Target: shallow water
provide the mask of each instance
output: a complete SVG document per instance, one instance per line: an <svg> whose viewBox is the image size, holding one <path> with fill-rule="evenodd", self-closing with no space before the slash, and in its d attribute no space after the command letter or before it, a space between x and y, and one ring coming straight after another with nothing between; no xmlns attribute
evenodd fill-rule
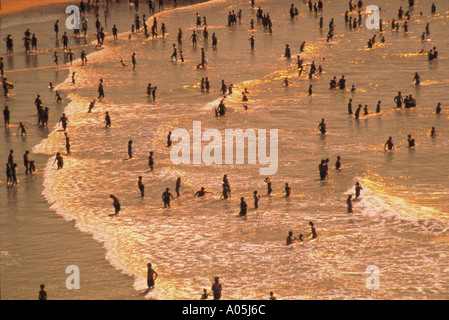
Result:
<svg viewBox="0 0 449 320"><path fill-rule="evenodd" d="M441 1L437 15L430 16L431 1L420 1L413 10L408 33L392 32L388 25L384 27L385 44L367 50L366 41L376 33L363 27L351 31L343 24L347 1L326 2L322 14L309 13L305 3L299 2L300 16L291 21L288 12L290 1L265 1L257 3L273 18L273 34L256 23L256 30L249 30L249 23L256 13L247 2L230 0L203 3L156 14L158 21L166 24L169 33L166 37L148 40L142 35L121 34L117 44L108 37L104 49L89 55L86 68L76 60L70 70L76 72L78 82L73 86L68 78L57 87L71 100L65 111L70 120L68 131L71 141L72 156L65 156L64 170L53 168L54 153L65 152L65 139L58 127L32 151L50 156L44 175L44 195L57 213L75 222L77 228L91 234L107 248L106 257L114 267L135 278L135 290L146 289L146 263L151 262L159 274L156 288L146 297L160 299L190 299L209 286L216 275L222 279L224 299L265 299L271 290L281 299L448 299L448 189L446 151L448 147L446 97L448 61L444 53L448 46L447 29L449 14ZM259 175L260 164L225 165L173 165L166 144L167 133L177 128L192 131L193 121L201 121L202 129L277 129L279 133L279 169L272 178L274 193L261 199L258 210L253 209L252 192L266 193L265 176ZM208 61L208 70L196 71L203 39L195 49L188 40L194 27L196 12L208 18L209 42L204 44ZM302 41L306 41L305 51L301 56L307 64L323 65L324 73L309 81L306 72L298 79L295 59ZM221 79L234 85L234 93L225 99L229 112L225 117L216 118L213 109L218 103ZM288 232L309 234L308 221L314 221L319 236L316 240L287 247L284 243ZM164 209L160 196L167 186L174 191L176 177L182 177L182 197L173 201L171 209ZM183 28L184 64L169 61L178 28ZM417 99L417 108L396 110L392 100L399 90L405 95L412 93ZM354 203L354 214L346 214L345 199L359 180L364 189L360 200ZM397 10L404 1L379 1L384 22L397 17ZM380 289L366 289L366 268L372 264L380 268ZM354 111L358 104L368 105L370 114L357 120L347 114L347 103L351 97ZM323 15L326 26L331 18L335 18L336 30L334 41L325 42L327 29L319 31L318 20ZM104 78L106 98L98 102L91 114L87 113L89 102L95 97L99 78ZM348 90L328 90L329 79L345 74ZM219 200L223 174L228 175L232 190L231 199ZM242 22L232 27L225 27L228 10L243 11ZM325 158L330 158L330 177L324 181L319 180L318 163ZM120 198L123 209L117 217L109 217L113 210L109 196L112 192ZM246 197L250 209L247 218L237 218L240 196ZM437 46L441 56L430 63L425 55L417 52ZM200 93L199 84L202 77L210 77L211 93ZM158 87L156 103L144 93L149 82ZM131 66L130 57L134 51L137 57L137 70L120 66L120 58ZM147 191L143 200L139 195L136 178L142 175ZM431 25L431 41L422 42L420 37L427 22ZM383 145L390 135L396 144L394 152L384 152ZM202 185L213 193L201 199L192 196ZM322 117L327 121L328 133L322 136L316 127ZM155 171L149 172L147 162L149 150L155 153ZM240 99L244 87L249 91L248 110L244 110ZM135 159L127 160L127 140L133 140ZM412 134L418 146L412 150L407 147L406 134ZM103 121L106 110L111 114L112 128L105 130ZM281 197L285 182L293 189L291 198ZM286 43L292 48L292 60L284 60L283 54ZM215 31L219 40L217 51L211 48L210 38ZM416 71L424 81L419 88L411 82ZM132 21L133 10L120 14L120 21ZM342 156L343 170L332 169L337 156ZM253 33L256 39L255 52L251 51L248 39ZM442 101L443 113L436 116L434 107ZM378 100L382 100L382 113L373 112ZM313 97L307 96L308 84L313 84ZM435 137L428 137L433 125L439 134ZM290 86L286 88L280 82L289 76ZM352 84L358 89L350 93Z"/></svg>

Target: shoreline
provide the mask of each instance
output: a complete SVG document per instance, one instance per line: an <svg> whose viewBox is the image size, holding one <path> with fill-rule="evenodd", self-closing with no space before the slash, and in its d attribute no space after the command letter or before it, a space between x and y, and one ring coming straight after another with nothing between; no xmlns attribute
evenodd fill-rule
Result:
<svg viewBox="0 0 449 320"><path fill-rule="evenodd" d="M48 155L31 152L31 159L36 161L37 172L31 176L23 174L22 170L18 171L19 187L8 187L1 181L5 187L2 197L7 199L0 215L0 225L8 226L0 238L0 252L2 259L0 263L2 274L1 298L5 300L36 300L40 283L45 284L50 300L77 300L130 299L134 300L145 299L133 286L134 278L125 274L111 265L107 258L107 250L103 243L93 238L91 234L83 232L74 226L74 220L68 221L51 208L52 204L43 196L45 163L50 159ZM6 150L14 150L15 156L19 158L27 150L31 150L49 136L57 122L57 115L67 107L70 101L66 100L59 104L54 103L54 91L46 91L46 82L60 83L60 77L69 77L66 69L52 69L30 68L29 61L22 61L18 56L9 56L15 67L10 70L20 69L27 73L17 72L10 75L15 85L13 95L5 101L14 106L11 122L31 116L27 109L29 99L38 94L47 102L52 111L50 115L48 131L31 126L30 135L20 141L16 140L14 129L6 129L0 143L3 147L2 156L6 157ZM0 12L7 27L0 31L5 33L18 27L27 26L27 22L19 19L25 12L31 12L33 16L37 16L52 4L57 8L61 7L57 14L64 17L63 5L74 1L60 0L49 0L40 2L22 1L20 5L7 12L3 6ZM66 268L70 265L78 265L81 276L81 286L79 290L67 290L65 283L67 277ZM38 35L48 32L42 23L35 29ZM42 61L39 66L45 66L48 61L44 59L48 54L45 50L41 55ZM52 48L52 42L46 39L42 43L43 47ZM36 79L45 85L34 85ZM32 8L37 10L26 11Z"/></svg>
<svg viewBox="0 0 449 320"><path fill-rule="evenodd" d="M18 12L33 8L40 7L53 4L72 3L77 5L79 3L72 0L41 0L37 1L33 0L18 0L5 3L1 3L0 14L4 15L8 15L12 13L18 13Z"/></svg>

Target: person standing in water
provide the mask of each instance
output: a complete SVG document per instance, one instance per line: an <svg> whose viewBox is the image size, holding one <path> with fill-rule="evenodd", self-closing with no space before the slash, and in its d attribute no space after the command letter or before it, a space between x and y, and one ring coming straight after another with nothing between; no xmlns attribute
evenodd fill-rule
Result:
<svg viewBox="0 0 449 320"><path fill-rule="evenodd" d="M240 200L240 211L239 216L246 216L247 212L247 204L244 199L244 197L241 197Z"/></svg>
<svg viewBox="0 0 449 320"><path fill-rule="evenodd" d="M153 171L154 161L153 155L153 151L152 151L150 152L149 153L149 159L148 157L149 162L149 166L151 171Z"/></svg>
<svg viewBox="0 0 449 320"><path fill-rule="evenodd" d="M310 221L309 224L311 227L311 233L310 233L305 237L309 237L307 236L312 235L312 239L318 238L317 237L317 235L314 224L312 224L314 223Z"/></svg>
<svg viewBox="0 0 449 320"><path fill-rule="evenodd" d="M348 197L346 201L347 207L347 209L348 213L352 213L353 211L352 196L353 195L348 195Z"/></svg>
<svg viewBox="0 0 449 320"><path fill-rule="evenodd" d="M144 197L144 191L145 187L142 180L142 176L139 176L138 179L138 187L141 194L141 197Z"/></svg>
<svg viewBox="0 0 449 320"><path fill-rule="evenodd" d="M98 99L101 99L105 97L104 93L103 80L104 79L100 79L100 82L98 88L98 92L99 94Z"/></svg>
<svg viewBox="0 0 449 320"><path fill-rule="evenodd" d="M132 55L132 61L133 69L134 71L137 63L136 60L136 54L135 51Z"/></svg>
<svg viewBox="0 0 449 320"><path fill-rule="evenodd" d="M394 145L393 140L392 142L392 137L390 136L384 145L384 151L387 147L390 152L393 149Z"/></svg>
<svg viewBox="0 0 449 320"><path fill-rule="evenodd" d="M66 113L63 113L59 121L59 124L62 124L63 130L64 131L66 131L67 127L67 125L69 121L66 115L64 114Z"/></svg>
<svg viewBox="0 0 449 320"><path fill-rule="evenodd" d="M414 77L413 80L417 86L418 85L420 84L420 77L418 73L416 72Z"/></svg>
<svg viewBox="0 0 449 320"><path fill-rule="evenodd" d="M54 165L55 162L57 162L57 169L60 170L58 169L63 169L63 158L61 154L61 153L58 152L56 155L53 165Z"/></svg>
<svg viewBox="0 0 449 320"><path fill-rule="evenodd" d="M259 195L257 191L254 191L253 193L254 199L254 203L255 209L258 209L258 203L261 197L260 193Z"/></svg>
<svg viewBox="0 0 449 320"><path fill-rule="evenodd" d="M181 183L181 179L179 176L176 181L175 192L176 190L177 196L178 197L180 197L180 191Z"/></svg>
<svg viewBox="0 0 449 320"><path fill-rule="evenodd" d="M326 126L325 122L324 118L323 118L318 126L319 131L320 129L321 134L326 134L327 124Z"/></svg>
<svg viewBox="0 0 449 320"><path fill-rule="evenodd" d="M8 106L5 106L5 109L3 110L3 114L5 127L9 127L10 121L10 111Z"/></svg>
<svg viewBox="0 0 449 320"><path fill-rule="evenodd" d="M66 144L65 147L66 145L66 149L67 155L71 155L70 148L70 139L67 133L68 132L64 132Z"/></svg>
<svg viewBox="0 0 449 320"><path fill-rule="evenodd" d="M355 187L355 199L357 199L360 195L362 189L363 191L363 189L359 182L356 182Z"/></svg>
<svg viewBox="0 0 449 320"><path fill-rule="evenodd" d="M116 196L112 194L110 194L110 198L114 199L113 200L113 204L112 204L115 210L114 216L115 215L116 215L120 212L121 208L120 202L117 196Z"/></svg>
<svg viewBox="0 0 449 320"><path fill-rule="evenodd" d="M164 208L170 208L170 200L174 198L170 191L169 190L168 186L165 191L164 191L162 195L162 199L164 203Z"/></svg>
<svg viewBox="0 0 449 320"><path fill-rule="evenodd" d="M129 159L133 158L134 155L132 149L132 145L133 141L131 140L129 140L128 143L128 155Z"/></svg>
<svg viewBox="0 0 449 320"><path fill-rule="evenodd" d="M26 170L25 173L26 174L28 174L29 170L29 151L27 150L23 156L24 165Z"/></svg>
<svg viewBox="0 0 449 320"><path fill-rule="evenodd" d="M342 169L341 168L341 164L342 166L341 161L341 157L339 156L337 156L337 160L335 164L335 166L336 170Z"/></svg>
<svg viewBox="0 0 449 320"><path fill-rule="evenodd" d="M167 137L167 147L171 147L172 143L171 138L171 131L170 131Z"/></svg>
<svg viewBox="0 0 449 320"><path fill-rule="evenodd" d="M215 277L214 282L211 288L212 292L213 292L214 300L220 300L222 295L222 285L219 281L219 278L217 277Z"/></svg>
<svg viewBox="0 0 449 320"><path fill-rule="evenodd" d="M415 140L409 133L408 137L407 141L408 139L409 148L411 148L415 147Z"/></svg>
<svg viewBox="0 0 449 320"><path fill-rule="evenodd" d="M291 194L291 189L288 185L288 183L285 183L284 191L285 195L285 197L289 197Z"/></svg>
<svg viewBox="0 0 449 320"><path fill-rule="evenodd" d="M272 189L271 182L270 178L266 177L267 178L263 181L266 183L267 183L267 195L271 195L272 191L273 191Z"/></svg>
<svg viewBox="0 0 449 320"><path fill-rule="evenodd" d="M148 262L147 267L147 285L149 290L153 289L155 285L155 282L158 276L158 273L152 268L152 264Z"/></svg>
<svg viewBox="0 0 449 320"><path fill-rule="evenodd" d="M111 126L111 120L110 116L108 112L105 112L105 122L104 120L105 125L105 129L108 128L112 127Z"/></svg>
<svg viewBox="0 0 449 320"><path fill-rule="evenodd" d="M40 290L38 296L38 300L47 300L48 296L47 295L47 291L45 289L45 285L43 284L40 285Z"/></svg>
<svg viewBox="0 0 449 320"><path fill-rule="evenodd" d="M286 245L290 245L294 243L294 239L292 238L293 236L293 232L291 231L289 231L288 237L286 239Z"/></svg>

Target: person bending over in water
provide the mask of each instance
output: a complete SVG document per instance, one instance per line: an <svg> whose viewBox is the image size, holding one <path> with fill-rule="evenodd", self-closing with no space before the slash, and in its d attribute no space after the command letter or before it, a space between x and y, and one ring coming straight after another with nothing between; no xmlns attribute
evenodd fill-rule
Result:
<svg viewBox="0 0 449 320"><path fill-rule="evenodd" d="M114 199L113 200L113 204L112 204L115 210L115 215L116 215L120 212L121 208L121 207L118 197L112 194L110 194L110 198Z"/></svg>
<svg viewBox="0 0 449 320"><path fill-rule="evenodd" d="M63 169L63 158L61 154L61 153L58 152L56 155L53 165L54 165L55 162L57 162L57 169L60 170L58 169Z"/></svg>
<svg viewBox="0 0 449 320"><path fill-rule="evenodd" d="M198 197L198 198L203 196L207 193L212 193L210 192L205 191L205 188L203 187L201 187L201 189L195 193L194 197Z"/></svg>

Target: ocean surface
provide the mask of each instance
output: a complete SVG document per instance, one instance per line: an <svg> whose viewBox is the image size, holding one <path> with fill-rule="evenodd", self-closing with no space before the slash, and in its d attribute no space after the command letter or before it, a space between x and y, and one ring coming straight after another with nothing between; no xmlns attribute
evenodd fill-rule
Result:
<svg viewBox="0 0 449 320"><path fill-rule="evenodd" d="M105 248L105 259L116 269L130 278L137 297L146 289L146 266L150 261L159 275L155 288L144 297L151 299L197 299L217 275L223 284L223 299L267 299L271 290L281 299L449 299L449 218L448 109L449 61L447 57L449 8L445 1L436 1L437 14L430 14L431 1L415 1L407 34L403 29L392 31L389 22L396 18L399 7L409 10L407 1L379 0L372 3L382 8L383 32L367 29L363 23L369 15L362 10L363 24L353 31L345 24L344 16L349 1L324 1L324 10L317 14L309 11L305 1L295 1L300 14L291 20L289 13L291 1L257 1L254 9L249 1L215 0L175 7L170 6L150 17L147 5L141 4L139 15L146 14L150 30L154 17L168 28L168 35L147 38L142 34L129 34L136 10L125 2L110 3L105 44L101 49L95 49L94 12L89 13L90 36L87 40L71 38L77 60L58 71L42 69L39 81L47 84L53 80L64 100L63 107L52 108L54 118L47 133L35 126L30 135L40 135L32 149L34 157L41 159L43 195L51 209L71 227L91 236ZM271 177L273 193L267 197L265 178L259 171L261 164L173 164L166 144L168 132L183 128L192 135L194 121L201 121L201 130L254 129L278 130L278 171ZM286 247L285 242L288 232L306 235L310 233L309 220L315 224L319 238ZM216 118L214 110L222 98L219 92L222 80L233 85L233 94L224 97L228 114ZM167 186L174 193L176 177L182 178L181 196L173 200L170 210L163 207L161 195ZM416 98L417 108L398 109L392 101L398 91ZM65 154L65 138L57 122L63 111L67 116L72 155ZM179 27L183 32L183 63L170 60ZM364 187L351 215L346 212L346 197L353 192L356 181ZM378 266L380 283L379 289L367 289L367 266ZM353 99L353 111L359 104L368 106L369 114L356 119L346 111L349 99ZM255 20L258 6L272 17L272 33ZM91 113L87 113L89 104L97 95L99 79L104 79L105 98L98 101ZM34 87L29 83L28 122L35 122ZM220 199L223 174L228 176L233 195L227 200ZM197 13L207 18L209 39L204 41L201 28L195 26ZM345 90L329 90L329 80L343 76L347 79ZM318 166L321 159L330 159L328 179L320 180ZM18 63L16 56L5 56L8 71L31 67ZM242 9L242 19L233 26L227 26L227 13ZM306 70L298 77L296 58L304 40L306 49L300 54ZM240 197L244 197L250 206L246 218L238 217ZM323 73L309 80L307 76L311 62L323 68ZM109 194L120 197L122 210L116 217ZM207 69L197 70L202 46L206 50ZM64 168L58 171L53 161L57 151L64 155ZM148 82L157 87L156 102L145 94ZM88 66L82 66L78 55L83 48L89 49ZM326 42L329 21L334 18L335 38ZM210 92L200 92L200 81L208 76L211 86ZM428 62L427 52L436 45L440 58ZM254 209L252 195L255 189L262 195L258 209ZM384 151L384 144L390 135L396 145L393 151ZM136 181L143 176L146 197L141 197ZM111 29L116 23L120 32L117 43L112 40ZM323 136L317 127L323 117L329 131ZM154 151L154 172L148 168L148 151ZM201 198L193 197L201 186L212 193ZM134 158L128 160L127 145L129 140L133 141ZM195 47L189 39L194 29L201 37ZM111 115L112 128L104 129L105 111ZM285 182L293 189L289 198L282 196ZM416 138L416 148L408 148L407 134ZM130 298L129 290L123 285L118 298ZM283 58L286 43L291 47L292 59ZM431 32L423 42L420 38L428 22ZM420 87L412 83L415 71L422 77ZM245 87L248 91L247 111L241 100ZM370 50L366 42L376 34L377 42ZM212 32L218 36L217 49L211 47ZM55 37L49 19L46 37ZM137 59L136 70L132 69L131 56L135 51ZM342 169L333 168L338 155L342 160ZM251 51L249 39L254 34L256 47ZM27 82L27 76L24 72L15 82ZM441 115L434 112L439 101L443 109ZM381 113L374 112L379 99L382 103ZM318 26L320 17L325 20L323 31ZM71 72L76 72L76 84L71 83ZM46 227L37 221L35 226L44 232ZM50 68L52 51L47 50L48 64ZM431 137L430 130L434 125L438 134ZM249 29L251 18L256 22L254 30ZM286 76L289 80L289 87L281 85ZM309 85L313 85L313 95L308 95ZM25 246L34 239L21 240ZM8 194L4 198L9 201L15 196ZM27 188L22 182L16 189ZM33 200L26 203L33 209Z"/></svg>

